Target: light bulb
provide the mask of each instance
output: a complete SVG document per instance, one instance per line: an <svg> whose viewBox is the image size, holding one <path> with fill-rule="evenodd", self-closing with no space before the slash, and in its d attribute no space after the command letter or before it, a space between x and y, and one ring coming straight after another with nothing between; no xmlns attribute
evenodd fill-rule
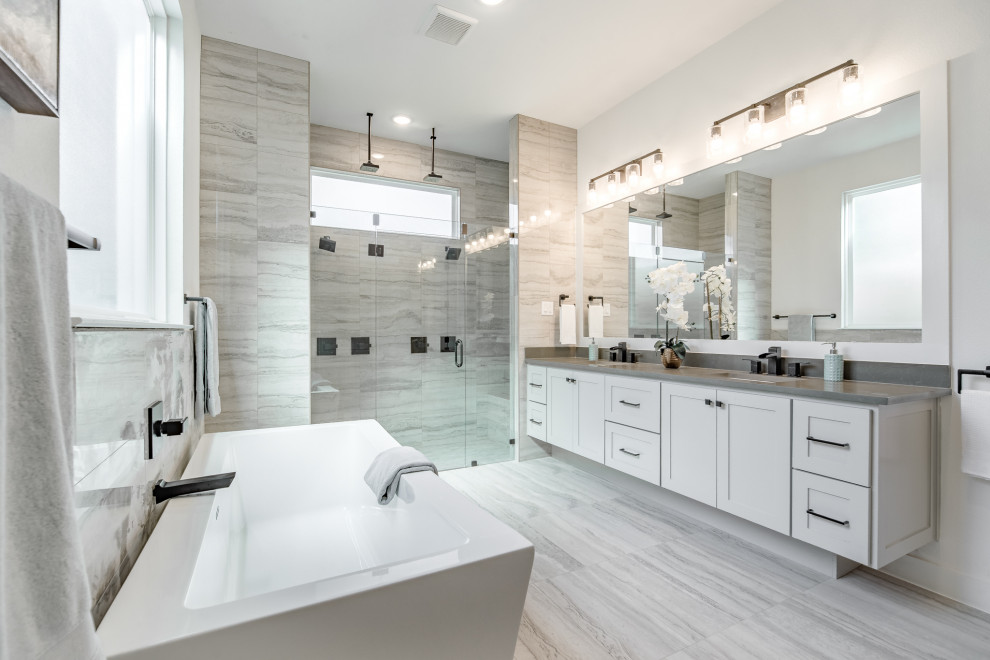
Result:
<svg viewBox="0 0 990 660"><path fill-rule="evenodd" d="M641 168L638 163L631 163L626 168L626 179L630 187L634 187L639 183Z"/></svg>
<svg viewBox="0 0 990 660"><path fill-rule="evenodd" d="M852 106L859 102L862 92L862 78L859 65L853 64L842 69L842 75L840 85L840 97L842 105L847 106Z"/></svg>
<svg viewBox="0 0 990 660"><path fill-rule="evenodd" d="M654 154L652 167L653 171L655 177L659 177L663 175L664 169L663 152L659 152Z"/></svg>
<svg viewBox="0 0 990 660"><path fill-rule="evenodd" d="M594 180L589 182L587 197L587 202L589 205L594 204L597 199L597 193Z"/></svg>
<svg viewBox="0 0 990 660"><path fill-rule="evenodd" d="M494 233L489 233L487 238L490 241L494 240L495 236Z"/></svg>
<svg viewBox="0 0 990 660"><path fill-rule="evenodd" d="M608 175L607 182L607 190L610 195L612 195L616 192L617 184L617 179L616 174L613 172Z"/></svg>
<svg viewBox="0 0 990 660"><path fill-rule="evenodd" d="M785 99L785 105L787 120L790 125L795 126L801 126L806 122L808 113L806 89L802 87L787 92Z"/></svg>
<svg viewBox="0 0 990 660"><path fill-rule="evenodd" d="M708 157L713 158L719 156L723 150L724 144L721 125L716 124L709 128L708 153Z"/></svg>
<svg viewBox="0 0 990 660"><path fill-rule="evenodd" d="M478 240L476 239L474 240L472 240L471 245L475 247L478 245Z"/></svg>
<svg viewBox="0 0 990 660"><path fill-rule="evenodd" d="M763 133L764 123L764 106L760 105L750 109L746 113L746 126L745 137L748 142L758 141L761 137Z"/></svg>

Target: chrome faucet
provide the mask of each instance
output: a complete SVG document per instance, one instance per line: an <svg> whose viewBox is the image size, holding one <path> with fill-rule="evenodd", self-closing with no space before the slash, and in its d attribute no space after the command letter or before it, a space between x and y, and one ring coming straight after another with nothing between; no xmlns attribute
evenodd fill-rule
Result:
<svg viewBox="0 0 990 660"><path fill-rule="evenodd" d="M230 472L168 482L161 478L152 489L156 505L177 496L206 492L229 487L235 476L236 472Z"/></svg>
<svg viewBox="0 0 990 660"><path fill-rule="evenodd" d="M761 359L767 359L767 374L779 376L784 374L784 366L781 353L781 347L777 346L772 346L764 353L757 356Z"/></svg>

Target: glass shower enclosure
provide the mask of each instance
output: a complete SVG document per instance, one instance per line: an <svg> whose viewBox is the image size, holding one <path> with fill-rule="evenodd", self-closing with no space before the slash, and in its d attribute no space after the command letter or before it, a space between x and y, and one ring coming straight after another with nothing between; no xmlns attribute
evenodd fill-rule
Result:
<svg viewBox="0 0 990 660"><path fill-rule="evenodd" d="M509 392L509 234L501 227L460 222L458 189L313 169L310 239L311 303L312 423L375 418L400 444L418 448L442 470L509 460L515 456Z"/></svg>

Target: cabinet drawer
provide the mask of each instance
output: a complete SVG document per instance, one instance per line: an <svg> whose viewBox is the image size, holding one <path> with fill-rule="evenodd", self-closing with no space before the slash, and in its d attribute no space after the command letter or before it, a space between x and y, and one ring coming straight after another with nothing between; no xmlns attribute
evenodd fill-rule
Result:
<svg viewBox="0 0 990 660"><path fill-rule="evenodd" d="M870 488L795 470L792 473L792 536L801 540L864 564L870 564Z"/></svg>
<svg viewBox="0 0 990 660"><path fill-rule="evenodd" d="M796 469L833 478L867 487L871 485L871 410L863 408L794 400L793 411L792 465Z"/></svg>
<svg viewBox="0 0 990 660"><path fill-rule="evenodd" d="M660 382L646 379L605 376L606 420L655 433L660 433Z"/></svg>
<svg viewBox="0 0 990 660"><path fill-rule="evenodd" d="M546 405L530 401L526 404L527 420L526 424L527 430L527 435L541 441L546 441L547 426L546 417Z"/></svg>
<svg viewBox="0 0 990 660"><path fill-rule="evenodd" d="M605 446L605 465L656 485L660 485L660 435L624 426L610 422L605 422L606 441Z"/></svg>
<svg viewBox="0 0 990 660"><path fill-rule="evenodd" d="M539 403L545 404L547 400L547 371L545 367L540 367L528 366L526 370L527 384L527 400Z"/></svg>

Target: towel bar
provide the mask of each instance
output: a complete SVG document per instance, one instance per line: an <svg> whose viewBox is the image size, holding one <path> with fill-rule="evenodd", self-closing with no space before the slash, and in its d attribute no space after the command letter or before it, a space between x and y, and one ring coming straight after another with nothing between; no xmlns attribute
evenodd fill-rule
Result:
<svg viewBox="0 0 990 660"><path fill-rule="evenodd" d="M205 298L201 297L189 296L184 293L184 303L195 302L205 302Z"/></svg>
<svg viewBox="0 0 990 660"><path fill-rule="evenodd" d="M594 300L599 300L601 301L601 305L604 306L604 297L602 296L593 296L589 295L588 298L588 302L589 300L588 306L590 307Z"/></svg>
<svg viewBox="0 0 990 660"><path fill-rule="evenodd" d="M957 392L962 393L962 377L965 375L981 375L990 378L990 364L985 369L981 370L965 369L957 369Z"/></svg>
<svg viewBox="0 0 990 660"><path fill-rule="evenodd" d="M566 294L559 294L558 301L558 307L561 307L564 300L569 298L570 296Z"/></svg>
<svg viewBox="0 0 990 660"><path fill-rule="evenodd" d="M810 315L814 318L836 318L837 316L834 312L829 314L818 314ZM789 315L780 315L778 314L771 317L776 320L789 318Z"/></svg>

